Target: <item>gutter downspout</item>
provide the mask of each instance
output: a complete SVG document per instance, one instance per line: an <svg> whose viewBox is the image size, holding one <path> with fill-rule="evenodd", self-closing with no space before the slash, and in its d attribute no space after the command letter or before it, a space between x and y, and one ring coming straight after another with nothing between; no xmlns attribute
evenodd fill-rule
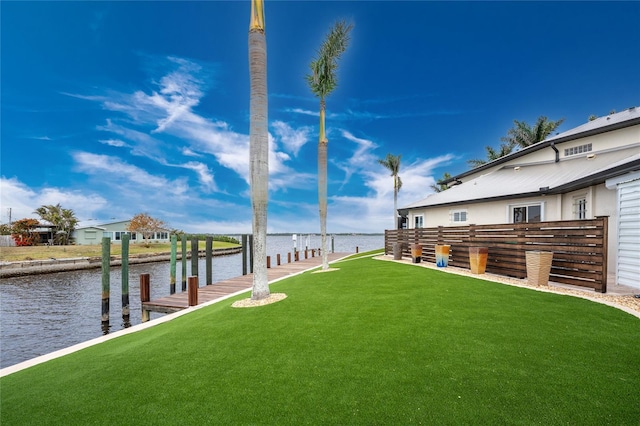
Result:
<svg viewBox="0 0 640 426"><path fill-rule="evenodd" d="M559 152L557 148L556 147L554 142L552 142L551 141L550 146L555 152L555 161L556 163L559 162Z"/></svg>

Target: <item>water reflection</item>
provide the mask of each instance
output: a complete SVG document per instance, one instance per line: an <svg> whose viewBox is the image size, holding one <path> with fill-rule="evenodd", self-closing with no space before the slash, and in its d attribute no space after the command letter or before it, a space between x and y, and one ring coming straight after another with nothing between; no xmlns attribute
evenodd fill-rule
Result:
<svg viewBox="0 0 640 426"><path fill-rule="evenodd" d="M73 271L3 279L0 288L0 368L2 368L112 332L141 323L141 313L139 275L150 274L152 300L170 294L170 262L130 265L129 278L129 317L123 317L120 267L112 267L110 277L110 313L108 326L101 325L101 269ZM384 237L379 236L359 236L335 237L335 252L354 252L357 245L361 251L383 247ZM242 271L242 255L213 257L212 265L214 283L240 275ZM275 267L276 254L281 253L282 262L286 263L286 253L293 249L292 236L269 236L267 250ZM176 291L181 292L182 265L179 260L176 269L177 282ZM204 258L199 260L198 268L201 278L205 276L206 266ZM310 237L308 241L309 247L320 247L320 237ZM299 236L297 241L299 249L303 250L307 239ZM160 318L162 314L151 312L151 319ZM187 264L187 275L191 273L190 260Z"/></svg>

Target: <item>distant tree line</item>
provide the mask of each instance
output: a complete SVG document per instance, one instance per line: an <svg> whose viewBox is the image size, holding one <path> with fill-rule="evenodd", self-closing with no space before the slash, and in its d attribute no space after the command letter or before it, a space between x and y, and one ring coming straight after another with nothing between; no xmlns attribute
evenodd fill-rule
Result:
<svg viewBox="0 0 640 426"><path fill-rule="evenodd" d="M38 214L43 223L36 219L30 218L24 218L8 224L4 224L0 225L0 235L11 235L17 246L30 246L39 244L43 242L56 245L68 245L71 240L71 236L77 225L78 221L72 209L65 209L59 203L55 205L44 205L38 208L34 213ZM51 236L48 241L42 241L43 233L37 229L43 227L49 228L46 234Z"/></svg>
<svg viewBox="0 0 640 426"><path fill-rule="evenodd" d="M240 244L240 241L236 238L224 235L220 235L208 234L199 233L197 234L184 234L189 239L193 238L197 238L202 241L208 237L212 237L213 241L224 242L235 244Z"/></svg>

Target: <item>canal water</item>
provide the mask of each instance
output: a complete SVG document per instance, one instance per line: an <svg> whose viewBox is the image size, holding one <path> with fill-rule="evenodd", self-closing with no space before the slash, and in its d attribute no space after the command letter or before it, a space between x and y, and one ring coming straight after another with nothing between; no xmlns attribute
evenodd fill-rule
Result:
<svg viewBox="0 0 640 426"><path fill-rule="evenodd" d="M4 368L32 358L98 337L103 334L101 327L101 298L102 278L100 268L2 279L0 286L0 368ZM150 274L152 299L169 295L170 266L169 261L137 265L130 265L129 278L130 308L130 321L132 325L141 324L141 312L139 286L139 274ZM321 245L320 236L297 235L295 240L292 235L268 236L267 255L271 256L272 267L276 265L276 255L281 254L281 263L287 263L287 252L292 252L294 247L298 250L317 248ZM384 235L335 235L333 242L335 252L354 253L357 247L361 252L382 248L384 244ZM121 274L120 267L113 266L110 275L110 332L120 330L124 327L122 318L121 299ZM213 257L212 264L214 283L242 275L242 254ZM176 270L176 291L181 291L182 263L178 260ZM201 258L198 265L201 286L206 272L205 259ZM187 260L187 275L191 274L191 261ZM151 313L151 319L158 318L163 314ZM328 249L331 250L331 239L328 238Z"/></svg>

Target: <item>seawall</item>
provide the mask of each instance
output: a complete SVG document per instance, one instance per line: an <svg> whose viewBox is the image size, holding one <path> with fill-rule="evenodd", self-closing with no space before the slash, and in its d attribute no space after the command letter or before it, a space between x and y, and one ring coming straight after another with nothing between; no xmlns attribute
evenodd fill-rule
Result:
<svg viewBox="0 0 640 426"><path fill-rule="evenodd" d="M80 257L76 258L52 259L11 262L4 262L0 263L0 278L4 278L48 273L101 268L101 257ZM169 253L162 252L131 256L129 258L129 265L146 263L170 261L171 257ZM232 248L222 248L213 250L213 256L220 256L237 254L242 252L242 247L236 247ZM121 257L112 256L110 266L120 266L122 263ZM205 257L206 254L204 250L199 250L199 257ZM177 252L177 259L182 260L182 254ZM189 251L187 258L192 257Z"/></svg>

